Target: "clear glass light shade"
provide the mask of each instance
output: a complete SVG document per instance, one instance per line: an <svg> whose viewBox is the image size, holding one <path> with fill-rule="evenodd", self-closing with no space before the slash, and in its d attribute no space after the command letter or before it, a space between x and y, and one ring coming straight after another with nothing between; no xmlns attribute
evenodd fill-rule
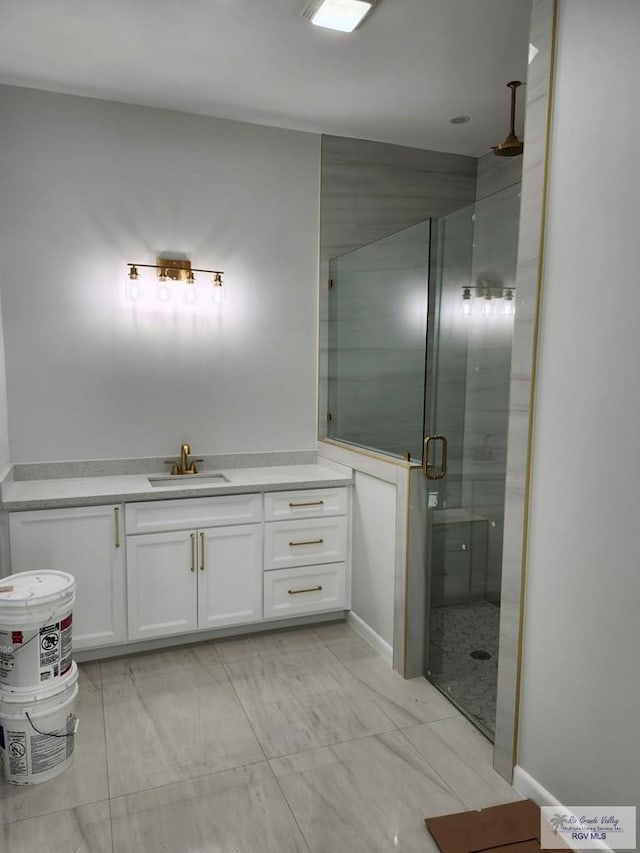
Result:
<svg viewBox="0 0 640 853"><path fill-rule="evenodd" d="M491 316L494 312L492 296L488 296L482 299L481 312L482 316L486 317Z"/></svg>
<svg viewBox="0 0 640 853"><path fill-rule="evenodd" d="M198 295L196 285L187 283L185 285L184 296L184 300L185 304L190 305L195 305L198 300Z"/></svg>
<svg viewBox="0 0 640 853"><path fill-rule="evenodd" d="M143 289L142 289L138 274L134 267L130 273L127 276L125 284L127 301L138 302L143 298Z"/></svg>
<svg viewBox="0 0 640 853"><path fill-rule="evenodd" d="M464 287L463 291L461 308L460 312L463 317L467 317L471 316L472 312L471 292L469 287Z"/></svg>
<svg viewBox="0 0 640 853"><path fill-rule="evenodd" d="M509 317L515 316L515 303L513 297L507 298L505 296L505 299L502 312L504 316Z"/></svg>

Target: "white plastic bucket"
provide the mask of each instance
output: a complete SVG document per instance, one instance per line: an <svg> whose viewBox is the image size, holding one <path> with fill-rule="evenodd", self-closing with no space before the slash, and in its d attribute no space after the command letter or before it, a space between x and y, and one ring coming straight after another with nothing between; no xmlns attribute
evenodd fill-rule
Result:
<svg viewBox="0 0 640 853"><path fill-rule="evenodd" d="M77 720L74 712L78 688L78 671L75 662L69 673L55 683L40 687L29 697L6 694L0 695L0 761L5 780L15 785L28 785L47 781L61 774L73 761Z"/></svg>
<svg viewBox="0 0 640 853"><path fill-rule="evenodd" d="M39 685L64 678L70 672L72 661L72 610L75 599L75 580L71 574L52 570L43 570L13 574L0 580L0 693L12 692L28 695Z"/></svg>

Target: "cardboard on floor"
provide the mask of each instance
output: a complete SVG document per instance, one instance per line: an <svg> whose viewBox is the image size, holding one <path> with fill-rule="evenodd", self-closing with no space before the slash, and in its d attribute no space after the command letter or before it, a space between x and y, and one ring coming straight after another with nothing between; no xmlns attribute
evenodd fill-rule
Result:
<svg viewBox="0 0 640 853"><path fill-rule="evenodd" d="M530 799L484 809L425 819L425 824L442 853L514 853L547 853L540 846L540 808ZM557 844L553 849L570 850L558 837Z"/></svg>

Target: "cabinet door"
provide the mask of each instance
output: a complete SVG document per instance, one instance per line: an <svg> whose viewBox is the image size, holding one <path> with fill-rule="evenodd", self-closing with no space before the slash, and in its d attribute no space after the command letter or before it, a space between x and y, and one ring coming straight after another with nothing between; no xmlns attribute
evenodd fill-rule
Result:
<svg viewBox="0 0 640 853"><path fill-rule="evenodd" d="M197 627L197 542L195 531L177 531L164 533L127 536L127 545L128 636L130 641L195 631Z"/></svg>
<svg viewBox="0 0 640 853"><path fill-rule="evenodd" d="M45 569L54 569L70 573L76 579L76 599L73 609L73 649L79 650L120 643L126 640L124 553L121 523L122 507L106 506L19 512L10 514L11 572Z"/></svg>
<svg viewBox="0 0 640 853"><path fill-rule="evenodd" d="M199 530L198 599L198 627L202 629L260 621L262 616L262 525L254 524Z"/></svg>

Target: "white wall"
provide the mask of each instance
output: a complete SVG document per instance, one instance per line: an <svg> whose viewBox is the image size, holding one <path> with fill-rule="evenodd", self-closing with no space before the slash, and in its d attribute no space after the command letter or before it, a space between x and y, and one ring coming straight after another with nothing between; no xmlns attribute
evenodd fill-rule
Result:
<svg viewBox="0 0 640 853"><path fill-rule="evenodd" d="M316 443L318 215L320 136L26 89L0 87L0 240L10 439L13 462L174 455L181 441L189 440L195 453L311 449ZM154 301L142 307L125 302L126 261L154 263L158 253L184 252L195 266L225 270L226 305L166 308Z"/></svg>
<svg viewBox="0 0 640 853"><path fill-rule="evenodd" d="M10 454L8 434L8 423L6 378L4 339L2 325L2 319L1 296L0 298L0 477L3 476L3 472L8 466L10 459Z"/></svg>
<svg viewBox="0 0 640 853"><path fill-rule="evenodd" d="M636 0L563 0L559 4L557 76L552 130L549 211L536 399L519 754L518 765L558 800L568 805L606 804L635 805L640 796L640 740L638 714L640 707L640 586L638 520L640 516L640 424L638 304L638 196L640 191L639 122L636 106L640 80L638 42L640 7Z"/></svg>

